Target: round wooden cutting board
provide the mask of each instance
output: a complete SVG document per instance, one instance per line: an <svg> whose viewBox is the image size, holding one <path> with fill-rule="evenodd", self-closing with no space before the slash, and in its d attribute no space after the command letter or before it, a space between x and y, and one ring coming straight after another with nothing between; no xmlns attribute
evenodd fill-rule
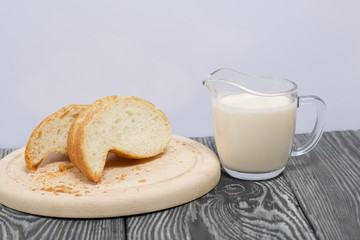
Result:
<svg viewBox="0 0 360 240"><path fill-rule="evenodd" d="M109 153L101 181L97 184L87 180L85 176L72 164L66 155L55 153L50 154L35 172L29 172L25 166L24 153L25 147L10 154L0 161L0 203L14 209L33 214L46 216L72 218L97 218L122 216L145 213L169 208L189 202L207 193L218 183L220 176L220 165L217 157L210 149L195 141L179 136L173 136L165 152L155 157L149 159L133 160L122 159Z"/></svg>

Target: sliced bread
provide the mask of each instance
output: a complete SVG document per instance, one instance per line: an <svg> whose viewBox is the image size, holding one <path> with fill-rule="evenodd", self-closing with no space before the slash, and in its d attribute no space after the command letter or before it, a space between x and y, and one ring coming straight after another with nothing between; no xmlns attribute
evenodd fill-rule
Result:
<svg viewBox="0 0 360 240"><path fill-rule="evenodd" d="M25 151L25 158L26 166L28 170L36 170L40 163L45 159L47 155L53 152L57 152L65 154L68 154L67 143L68 133L71 125L74 120L82 111L86 109L90 105L78 105L74 104L65 107L52 114L45 119L35 128L30 137L27 144Z"/></svg>
<svg viewBox="0 0 360 240"><path fill-rule="evenodd" d="M67 143L67 148L69 157L73 159L76 159L75 155L79 153L80 152L79 150L75 150L78 146L74 145L75 140L75 136L79 134L79 126L94 113L98 111L102 106L105 103L117 99L117 96L110 96L102 98L96 101L89 107L80 113L78 117L74 120L71 126L68 134ZM77 166L80 169L78 166L76 161L72 161L76 167Z"/></svg>
<svg viewBox="0 0 360 240"><path fill-rule="evenodd" d="M72 124L68 138L69 156L71 160L85 175L91 181L98 182L102 175L107 155L109 151L114 153L121 157L134 159L147 158L154 156L164 151L168 144L172 134L169 122L164 113L149 102L143 99L135 97L119 97L111 96L97 101L79 116Z"/></svg>

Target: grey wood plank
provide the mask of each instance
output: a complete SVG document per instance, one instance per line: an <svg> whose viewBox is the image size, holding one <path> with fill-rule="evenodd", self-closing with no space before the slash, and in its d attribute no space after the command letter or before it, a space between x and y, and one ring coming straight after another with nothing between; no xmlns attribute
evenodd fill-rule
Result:
<svg viewBox="0 0 360 240"><path fill-rule="evenodd" d="M126 239L125 218L93 219L63 219L38 216L20 212L9 208L0 204L0 239L32 239L36 240L41 239L65 239L63 240L73 239ZM1 159L15 149L0 149L0 159Z"/></svg>
<svg viewBox="0 0 360 240"><path fill-rule="evenodd" d="M242 181L231 178L226 173L222 172L221 180L217 186L210 192L202 197L187 204L167 210L138 216L129 217L126 222L128 235L129 239L316 239L313 231L302 212L294 195L290 187L282 176L266 181ZM207 138L196 138L195 140L200 141L214 150L215 146L212 136Z"/></svg>
<svg viewBox="0 0 360 240"><path fill-rule="evenodd" d="M100 219L65 219L42 217L24 213L11 209L1 205L0 210L0 239L32 239L36 240L41 239L65 239L63 240L72 239L126 239L124 224L124 218Z"/></svg>
<svg viewBox="0 0 360 240"><path fill-rule="evenodd" d="M315 148L309 153L305 155L291 158L284 173L285 177L290 183L301 206L314 229L318 238L323 239L360 239L360 131L344 131L342 132L326 132ZM297 141L304 141L306 135L297 136Z"/></svg>

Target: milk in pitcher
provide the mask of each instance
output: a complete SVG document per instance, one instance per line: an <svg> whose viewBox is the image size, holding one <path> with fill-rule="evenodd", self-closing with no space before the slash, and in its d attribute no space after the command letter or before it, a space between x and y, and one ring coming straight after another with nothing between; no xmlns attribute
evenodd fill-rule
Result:
<svg viewBox="0 0 360 240"><path fill-rule="evenodd" d="M291 152L295 130L296 114L297 102L286 96L266 97L243 93L242 94L228 95L214 101L213 108L214 129L216 144L222 165L228 169L241 172L254 173L263 173L278 170L284 167Z"/></svg>

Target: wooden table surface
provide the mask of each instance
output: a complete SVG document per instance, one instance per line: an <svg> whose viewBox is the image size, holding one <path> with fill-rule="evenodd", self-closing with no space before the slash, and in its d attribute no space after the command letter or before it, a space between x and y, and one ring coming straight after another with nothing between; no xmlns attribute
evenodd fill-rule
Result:
<svg viewBox="0 0 360 240"><path fill-rule="evenodd" d="M339 132L326 132L316 147L308 154L290 159L284 173L274 179L263 181L243 181L231 178L223 171L220 181L214 189L203 197L181 206L166 210L142 215L104 219L60 219L37 216L15 211L0 204L0 239L360 239L360 131L343 131ZM216 150L213 137L193 138L214 150ZM6 155L16 149L0 149L0 159ZM306 135L297 135L296 140L301 141L305 140Z"/></svg>

